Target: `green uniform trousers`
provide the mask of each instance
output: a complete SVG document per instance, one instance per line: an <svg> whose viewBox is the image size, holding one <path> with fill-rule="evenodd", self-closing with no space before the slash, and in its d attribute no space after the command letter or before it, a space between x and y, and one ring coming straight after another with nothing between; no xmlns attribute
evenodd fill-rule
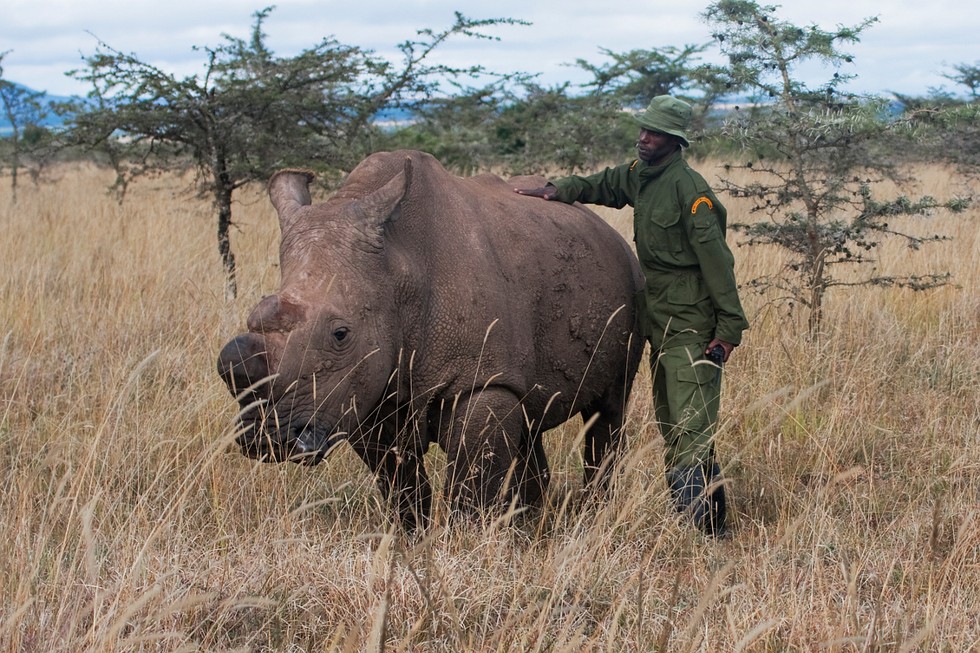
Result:
<svg viewBox="0 0 980 653"><path fill-rule="evenodd" d="M692 467L701 463L710 464L714 462L714 437L720 405L721 369L705 359L704 352L708 342L652 350L651 359L655 413L658 424L665 441L665 468Z"/></svg>

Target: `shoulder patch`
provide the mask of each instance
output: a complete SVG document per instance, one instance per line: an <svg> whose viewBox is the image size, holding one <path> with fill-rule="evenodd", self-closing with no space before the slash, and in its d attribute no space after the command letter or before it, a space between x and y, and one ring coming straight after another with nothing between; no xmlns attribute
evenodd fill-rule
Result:
<svg viewBox="0 0 980 653"><path fill-rule="evenodd" d="M713 204L711 200L706 196L702 196L695 201L692 206L691 211L692 215L696 214L698 209L701 204L707 204L709 209L714 209Z"/></svg>

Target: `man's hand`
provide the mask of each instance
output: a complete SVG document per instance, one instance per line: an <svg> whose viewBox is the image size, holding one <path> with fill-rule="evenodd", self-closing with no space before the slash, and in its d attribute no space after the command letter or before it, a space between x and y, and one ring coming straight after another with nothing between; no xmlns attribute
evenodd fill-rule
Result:
<svg viewBox="0 0 980 653"><path fill-rule="evenodd" d="M716 338L711 340L707 346L705 352L706 356L716 345L721 345L725 352L723 362L727 362L736 345L720 340Z"/></svg>
<svg viewBox="0 0 980 653"><path fill-rule="evenodd" d="M514 189L516 193L523 195L541 198L547 200L555 200L557 193L557 187L549 183L547 186L533 189Z"/></svg>

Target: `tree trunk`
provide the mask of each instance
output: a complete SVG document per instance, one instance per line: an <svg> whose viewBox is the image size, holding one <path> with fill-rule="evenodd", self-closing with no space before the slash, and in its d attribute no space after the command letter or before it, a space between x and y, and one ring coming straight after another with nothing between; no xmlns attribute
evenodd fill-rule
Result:
<svg viewBox="0 0 980 653"><path fill-rule="evenodd" d="M817 337L822 321L822 303L824 294L827 288L827 282L824 271L826 255L826 250L821 250L817 257L811 272L810 279L810 295L809 308L808 333L811 340Z"/></svg>
<svg viewBox="0 0 980 653"><path fill-rule="evenodd" d="M18 169L19 163L15 154L11 164L11 190L12 204L17 205L17 193Z"/></svg>
<svg viewBox="0 0 980 653"><path fill-rule="evenodd" d="M232 189L228 186L220 186L215 189L215 200L218 211L218 225L217 234L218 248L226 274L226 299L230 301L237 297L237 285L235 257L231 249L230 236L230 227L232 223Z"/></svg>
<svg viewBox="0 0 980 653"><path fill-rule="evenodd" d="M20 165L20 136L18 127L16 123L13 114L7 113L12 126L12 135L11 137L12 151L10 164L11 168L11 190L12 202L15 206L17 202L18 170Z"/></svg>

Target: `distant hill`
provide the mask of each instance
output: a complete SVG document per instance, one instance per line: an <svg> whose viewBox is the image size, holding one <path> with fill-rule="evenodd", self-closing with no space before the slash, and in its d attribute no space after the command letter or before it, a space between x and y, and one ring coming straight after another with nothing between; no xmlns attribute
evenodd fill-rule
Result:
<svg viewBox="0 0 980 653"><path fill-rule="evenodd" d="M40 99L42 105L80 100L81 98L70 96L60 96L52 95L42 92ZM63 123L63 117L56 115L50 111L45 119L41 122L41 126L49 128L59 128ZM0 115L0 137L8 137L12 132L12 125L7 119L5 115ZM10 82L16 87L23 89L28 92L38 92L29 87L15 82Z"/></svg>

